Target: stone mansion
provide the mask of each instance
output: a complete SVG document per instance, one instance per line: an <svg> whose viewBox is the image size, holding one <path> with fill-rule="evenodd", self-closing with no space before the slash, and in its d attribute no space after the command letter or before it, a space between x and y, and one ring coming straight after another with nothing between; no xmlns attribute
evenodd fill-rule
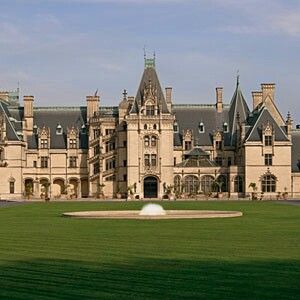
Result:
<svg viewBox="0 0 300 300"><path fill-rule="evenodd" d="M291 116L283 117L277 107L275 99L275 83L261 83L261 90L252 92L253 103L250 108L245 100L238 79L230 104L223 103L222 88L216 87L216 102L209 104L173 104L172 88L161 88L155 65L155 59L145 58L145 68L135 97L127 96L126 90L119 105L110 107L102 106L98 95L86 96L86 105L75 107L39 107L35 105L33 96L24 96L24 107L19 105L18 92L0 92L0 199L21 199L29 195L33 198L45 197L46 192L50 198L84 198L101 196L106 198L130 196L135 199L150 198L164 198L171 188L177 197L214 196L216 183L218 190L230 198L247 197L254 189L268 198L275 198L284 193L293 198L300 197L300 128L294 128Z"/></svg>

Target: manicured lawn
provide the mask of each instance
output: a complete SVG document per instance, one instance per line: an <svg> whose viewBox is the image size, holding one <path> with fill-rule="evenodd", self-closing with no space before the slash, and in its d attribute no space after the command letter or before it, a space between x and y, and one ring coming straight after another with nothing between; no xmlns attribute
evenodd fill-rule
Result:
<svg viewBox="0 0 300 300"><path fill-rule="evenodd" d="M244 214L242 218L222 219L175 220L142 221L138 220L94 220L74 219L61 217L61 213L68 211L99 210L140 209L144 203L37 203L11 207L0 208L0 299L104 299L108 298L129 299L277 299L300 299L300 206L287 205L268 202L162 202L163 206L168 209L198 209L241 210Z"/></svg>

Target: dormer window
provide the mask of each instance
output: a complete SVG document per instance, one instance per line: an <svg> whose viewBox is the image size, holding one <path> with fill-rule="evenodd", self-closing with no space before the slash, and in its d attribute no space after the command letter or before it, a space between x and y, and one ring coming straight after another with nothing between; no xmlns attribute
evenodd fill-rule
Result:
<svg viewBox="0 0 300 300"><path fill-rule="evenodd" d="M174 124L173 129L175 133L178 133L179 129L178 127L178 123L176 122L174 122Z"/></svg>
<svg viewBox="0 0 300 300"><path fill-rule="evenodd" d="M151 116L155 115L155 106L153 105L146 105L146 114L147 116Z"/></svg>
<svg viewBox="0 0 300 300"><path fill-rule="evenodd" d="M273 139L271 135L266 135L265 138L265 146L272 146Z"/></svg>
<svg viewBox="0 0 300 300"><path fill-rule="evenodd" d="M38 128L36 124L33 126L33 134L36 134L34 135L38 134Z"/></svg>
<svg viewBox="0 0 300 300"><path fill-rule="evenodd" d="M199 125L199 131L200 133L204 133L205 131L205 127L203 122L200 122Z"/></svg>
<svg viewBox="0 0 300 300"><path fill-rule="evenodd" d="M86 127L84 123L81 127L81 132L82 134L86 134L87 130L86 132Z"/></svg>
<svg viewBox="0 0 300 300"><path fill-rule="evenodd" d="M41 149L48 149L48 139L47 138L45 139L46 138L41 138L40 142L41 144Z"/></svg>
<svg viewBox="0 0 300 300"><path fill-rule="evenodd" d="M77 147L77 139L74 139L70 138L69 143L69 148L74 149L78 148Z"/></svg>
<svg viewBox="0 0 300 300"><path fill-rule="evenodd" d="M224 133L228 133L228 124L225 122L223 125L223 129Z"/></svg>
<svg viewBox="0 0 300 300"><path fill-rule="evenodd" d="M63 131L62 127L59 123L56 128L56 134L58 135L62 135Z"/></svg>

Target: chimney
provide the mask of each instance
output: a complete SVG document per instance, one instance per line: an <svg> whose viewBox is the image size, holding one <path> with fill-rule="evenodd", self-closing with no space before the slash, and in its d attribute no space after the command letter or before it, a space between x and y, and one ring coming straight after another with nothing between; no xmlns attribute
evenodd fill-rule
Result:
<svg viewBox="0 0 300 300"><path fill-rule="evenodd" d="M273 83L262 83L261 85L262 95L262 99L263 103L265 101L267 97L270 97L273 102L274 102L275 84Z"/></svg>
<svg viewBox="0 0 300 300"><path fill-rule="evenodd" d="M31 133L33 130L33 108L34 96L24 96L23 100L24 102L24 118L25 124L24 128L27 133Z"/></svg>
<svg viewBox="0 0 300 300"><path fill-rule="evenodd" d="M95 114L99 109L99 105L100 97L96 95L92 96L86 96L87 108L87 120L88 120L94 116Z"/></svg>
<svg viewBox="0 0 300 300"><path fill-rule="evenodd" d="M253 110L255 110L259 104L261 104L263 101L263 93L260 91L254 91L252 92L253 106Z"/></svg>
<svg viewBox="0 0 300 300"><path fill-rule="evenodd" d="M223 88L221 87L216 87L216 104L217 112L220 113L221 113L223 108L222 97Z"/></svg>
<svg viewBox="0 0 300 300"><path fill-rule="evenodd" d="M172 87L166 87L165 90L166 96L166 100L167 106L169 111L171 112L172 108Z"/></svg>

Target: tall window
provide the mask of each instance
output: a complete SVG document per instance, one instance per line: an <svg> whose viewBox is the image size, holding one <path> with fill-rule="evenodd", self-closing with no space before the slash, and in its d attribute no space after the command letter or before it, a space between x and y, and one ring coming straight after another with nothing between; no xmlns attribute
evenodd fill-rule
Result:
<svg viewBox="0 0 300 300"><path fill-rule="evenodd" d="M153 166L157 166L157 155L155 154L145 154L144 157L144 165L147 167Z"/></svg>
<svg viewBox="0 0 300 300"><path fill-rule="evenodd" d="M157 142L157 140L155 136L151 136L151 146L154 147L156 146Z"/></svg>
<svg viewBox="0 0 300 300"><path fill-rule="evenodd" d="M93 131L94 135L94 139L98 138L100 135L100 130L98 129L94 129Z"/></svg>
<svg viewBox="0 0 300 300"><path fill-rule="evenodd" d="M272 166L272 158L273 158L272 154L265 154L264 159L265 157L265 165L268 166Z"/></svg>
<svg viewBox="0 0 300 300"><path fill-rule="evenodd" d="M73 156L70 156L69 159L69 167L72 168L76 168L77 166L77 157Z"/></svg>
<svg viewBox="0 0 300 300"><path fill-rule="evenodd" d="M94 174L98 174L100 171L100 167L99 162L96 162L93 166L93 172Z"/></svg>
<svg viewBox="0 0 300 300"><path fill-rule="evenodd" d="M115 167L115 159L113 158L109 158L111 159L107 159L106 162L106 170L114 169Z"/></svg>
<svg viewBox="0 0 300 300"><path fill-rule="evenodd" d="M262 179L261 188L262 192L276 192L276 177L274 175L270 174L267 174L262 177Z"/></svg>
<svg viewBox="0 0 300 300"><path fill-rule="evenodd" d="M192 194L196 194L198 192L199 186L199 181L197 177L193 175L189 175L184 178L184 189L185 193Z"/></svg>
<svg viewBox="0 0 300 300"><path fill-rule="evenodd" d="M272 142L273 140L272 136L268 135L266 135L265 138L265 146L272 146Z"/></svg>
<svg viewBox="0 0 300 300"><path fill-rule="evenodd" d="M153 105L146 105L146 114L147 116L151 116L155 115L155 106Z"/></svg>
<svg viewBox="0 0 300 300"><path fill-rule="evenodd" d="M48 139L41 139L41 148L43 149L47 149L48 147Z"/></svg>
<svg viewBox="0 0 300 300"><path fill-rule="evenodd" d="M15 182L13 181L11 181L10 180L9 185L10 194L14 194L15 192Z"/></svg>
<svg viewBox="0 0 300 300"><path fill-rule="evenodd" d="M42 156L41 159L41 168L48 168L48 157L46 156Z"/></svg>
<svg viewBox="0 0 300 300"><path fill-rule="evenodd" d="M150 142L148 141L150 140L149 136L145 136L144 141L144 145L145 147L149 147Z"/></svg>
<svg viewBox="0 0 300 300"><path fill-rule="evenodd" d="M214 178L213 177L209 175L206 175L201 177L201 188L202 192L204 192L206 194L210 192L212 192L212 188L214 180Z"/></svg>
<svg viewBox="0 0 300 300"><path fill-rule="evenodd" d="M239 175L237 175L236 177L235 175L234 182L234 192L238 193L242 193L243 191L243 177Z"/></svg>
<svg viewBox="0 0 300 300"><path fill-rule="evenodd" d="M191 150L192 146L192 142L190 141L185 141L185 150Z"/></svg>
<svg viewBox="0 0 300 300"><path fill-rule="evenodd" d="M69 145L71 149L76 149L77 147L77 140L75 139L70 139L69 141Z"/></svg>
<svg viewBox="0 0 300 300"><path fill-rule="evenodd" d="M109 141L105 143L105 147L107 153L108 152L115 150L115 141Z"/></svg>
<svg viewBox="0 0 300 300"><path fill-rule="evenodd" d="M94 148L94 156L99 154L100 152L100 146L98 145L97 144Z"/></svg>

